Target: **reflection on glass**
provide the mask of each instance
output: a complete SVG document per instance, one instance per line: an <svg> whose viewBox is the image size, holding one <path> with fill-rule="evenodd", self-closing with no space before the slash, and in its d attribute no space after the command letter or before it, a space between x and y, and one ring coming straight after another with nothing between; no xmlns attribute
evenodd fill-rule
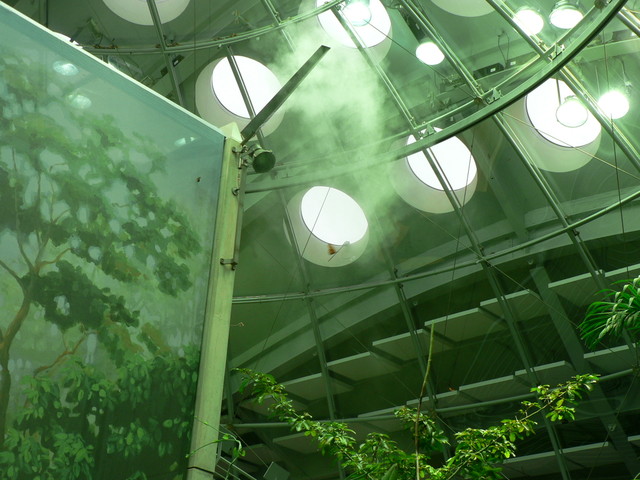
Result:
<svg viewBox="0 0 640 480"><path fill-rule="evenodd" d="M560 104L556 110L556 117L559 123L567 127L575 128L584 125L588 119L589 112L577 97L573 96L569 96Z"/></svg>
<svg viewBox="0 0 640 480"><path fill-rule="evenodd" d="M56 61L53 65L53 70L61 75L66 76L73 76L78 74L79 72L78 68L72 63L64 61Z"/></svg>
<svg viewBox="0 0 640 480"><path fill-rule="evenodd" d="M0 109L0 123L12 125L11 135L0 135L0 297L2 306L0 354L0 470L12 478L68 478L97 479L113 473L117 478L158 478L173 470L175 479L183 479L192 428L201 336L213 233L223 137L211 128L72 46L61 42L19 16L0 15L0 43L4 46L0 61L0 89L5 108ZM77 77L51 72L55 61L76 66L83 79L81 94L76 91ZM198 150L195 145L173 146L174 139L191 136L205 139ZM38 461L16 462L27 454Z"/></svg>

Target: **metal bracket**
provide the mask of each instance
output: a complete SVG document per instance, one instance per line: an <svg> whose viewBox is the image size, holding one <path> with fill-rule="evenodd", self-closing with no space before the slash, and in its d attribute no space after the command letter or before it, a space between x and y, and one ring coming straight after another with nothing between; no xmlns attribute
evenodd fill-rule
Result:
<svg viewBox="0 0 640 480"><path fill-rule="evenodd" d="M238 264L238 263L235 258L229 259L220 258L220 264L223 265L231 265L231 270L235 270Z"/></svg>
<svg viewBox="0 0 640 480"><path fill-rule="evenodd" d="M553 60L559 56L566 48L567 47L563 44L557 44L557 42L554 46L554 50L550 55L551 60Z"/></svg>
<svg viewBox="0 0 640 480"><path fill-rule="evenodd" d="M502 97L502 93L497 88L493 88L489 93L486 98L485 100L487 104L490 104L496 101Z"/></svg>

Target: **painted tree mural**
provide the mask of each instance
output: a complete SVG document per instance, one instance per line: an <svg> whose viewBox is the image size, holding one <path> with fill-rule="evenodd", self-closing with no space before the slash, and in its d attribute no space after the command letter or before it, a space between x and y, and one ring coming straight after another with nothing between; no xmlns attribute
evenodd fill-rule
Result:
<svg viewBox="0 0 640 480"><path fill-rule="evenodd" d="M183 439L189 434L198 354L193 348L177 352L167 346L163 333L127 302L123 293L130 289L145 289L148 301L175 296L191 287L190 258L201 250L200 241L177 205L161 196L152 178L164 169L166 161L148 137L123 133L112 116L70 107L70 82L22 54L5 51L0 58L0 277L13 293L5 303L0 316L0 473L0 478L29 479L147 478L136 467L141 455L161 463L174 447L169 437ZM20 333L38 315L64 335L68 332L63 350L46 352L37 360L48 359L23 378L13 378L11 367L12 352L21 341ZM110 470L101 472L95 466L109 456ZM9 413L10 401L20 406L12 419ZM167 464L164 471L177 473L177 465ZM99 344L100 359L90 358ZM160 384L163 392L150 391Z"/></svg>

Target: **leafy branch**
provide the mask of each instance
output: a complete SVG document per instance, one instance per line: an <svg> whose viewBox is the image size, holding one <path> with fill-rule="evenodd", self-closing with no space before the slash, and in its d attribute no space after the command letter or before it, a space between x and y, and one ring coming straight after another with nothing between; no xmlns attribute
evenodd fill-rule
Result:
<svg viewBox="0 0 640 480"><path fill-rule="evenodd" d="M411 480L415 478L441 480L460 478L498 480L501 476L500 462L515 455L517 441L535 433L536 417L543 414L551 421L574 420L576 406L592 388L597 379L595 375L577 375L570 380L553 388L545 384L531 389L536 397L536 401L524 401L514 418L501 420L500 424L483 429L468 428L455 434L455 453L440 467L427 463L433 453L442 450L449 441L433 417L407 407L400 408L396 414L406 428L417 433L418 450L408 453L401 449L389 436L379 433L370 433L362 444L357 445L351 429L346 424L339 422L326 422L314 420L308 412L297 412L288 396L283 385L276 382L273 376L248 369L237 369L242 375L241 392L251 384L257 403L270 399L272 403L268 408L274 417L289 424L292 430L316 439L321 453L335 457L348 472L351 480L366 478L373 480Z"/></svg>
<svg viewBox="0 0 640 480"><path fill-rule="evenodd" d="M606 289L600 292L605 294L605 300L593 302L588 308L584 319L579 326L582 338L589 347L593 348L607 336L620 337L626 332L635 337L640 331L640 276L632 280L626 280L618 283L624 283L622 290Z"/></svg>

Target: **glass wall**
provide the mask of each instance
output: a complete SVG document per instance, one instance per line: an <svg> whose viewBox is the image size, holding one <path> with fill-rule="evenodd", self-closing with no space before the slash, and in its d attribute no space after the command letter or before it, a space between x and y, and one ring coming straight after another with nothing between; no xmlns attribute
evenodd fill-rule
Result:
<svg viewBox="0 0 640 480"><path fill-rule="evenodd" d="M183 478L189 446L220 171L224 137L203 122L27 20L0 8L0 125L0 440L0 477L14 479Z"/></svg>

